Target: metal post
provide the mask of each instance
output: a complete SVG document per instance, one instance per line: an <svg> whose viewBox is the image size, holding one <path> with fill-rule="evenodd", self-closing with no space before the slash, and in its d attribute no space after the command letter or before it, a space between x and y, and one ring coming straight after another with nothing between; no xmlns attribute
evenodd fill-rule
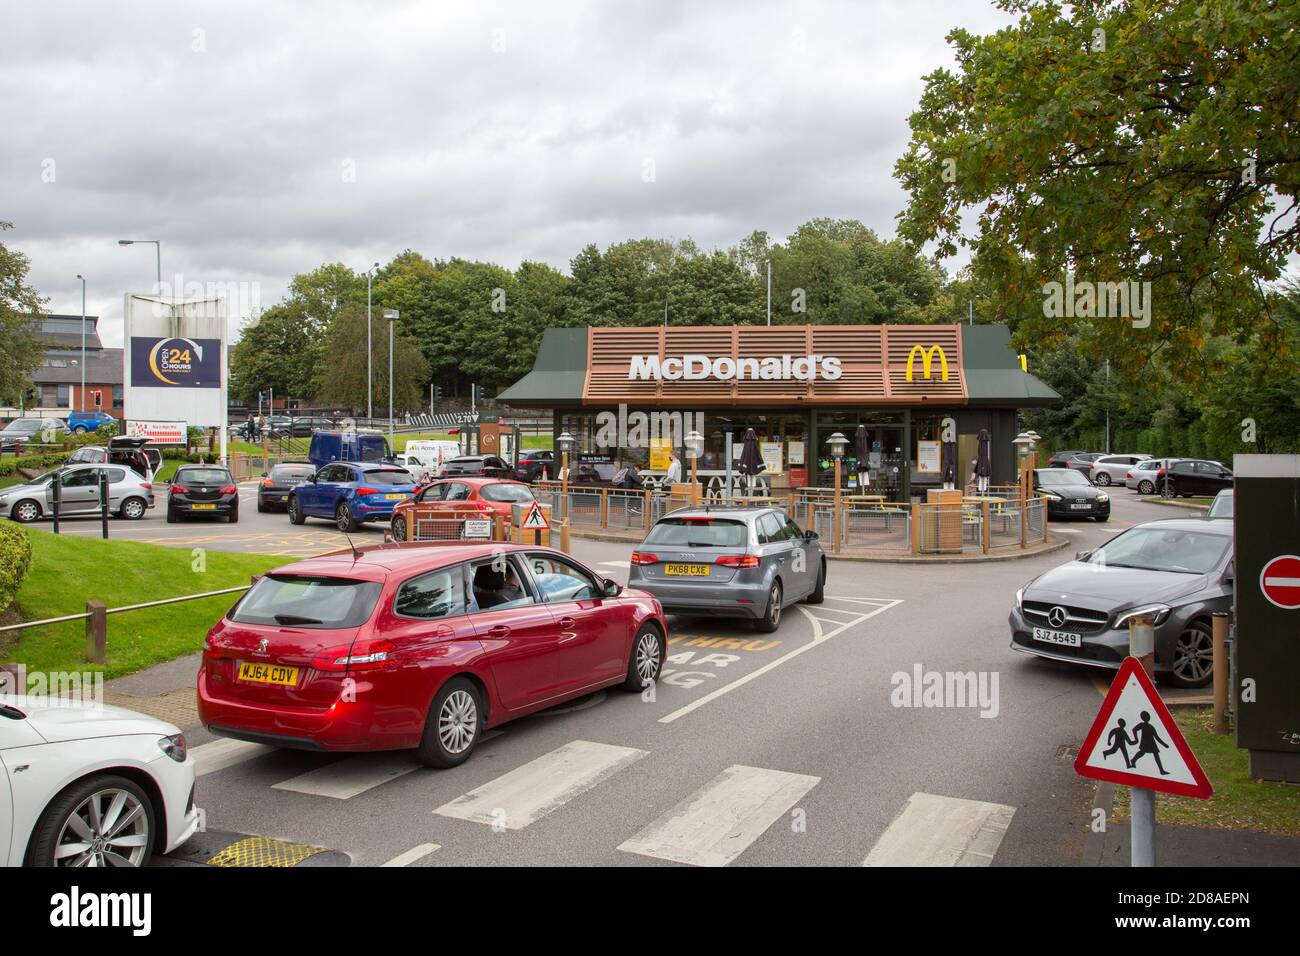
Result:
<svg viewBox="0 0 1300 956"><path fill-rule="evenodd" d="M372 396L372 363L373 359L372 340L372 288L373 268L367 271L367 426L373 417Z"/></svg>
<svg viewBox="0 0 1300 956"><path fill-rule="evenodd" d="M103 602L96 600L86 601L86 611L90 616L86 618L85 632L86 636L86 655L88 660L94 663L101 664L106 664L106 606Z"/></svg>
<svg viewBox="0 0 1300 956"><path fill-rule="evenodd" d="M52 504L53 512L52 516L53 524L52 530L55 535L60 534L61 491L61 475L57 474L51 479L52 497Z"/></svg>
<svg viewBox="0 0 1300 956"><path fill-rule="evenodd" d="M767 324L770 328L771 322L771 259L766 261L766 291L767 305L766 309L767 317Z"/></svg>
<svg viewBox="0 0 1300 956"><path fill-rule="evenodd" d="M99 474L99 492L101 516L101 531L103 540L107 540L109 536L108 525L109 498L108 487L108 477L107 470L101 470Z"/></svg>
<svg viewBox="0 0 1300 956"><path fill-rule="evenodd" d="M389 421L389 454L395 454L394 429L394 407L393 388L394 380L393 359L394 355L395 319L389 318L389 383L388 387Z"/></svg>
<svg viewBox="0 0 1300 956"><path fill-rule="evenodd" d="M840 521L841 509L841 477L840 466L841 458L837 456L834 459L834 483L833 528L833 551L837 554L841 549Z"/></svg>
<svg viewBox="0 0 1300 956"><path fill-rule="evenodd" d="M1134 787L1130 789L1131 801L1131 824L1130 829L1131 867L1155 867L1155 791ZM1138 659L1149 677L1154 677L1155 628L1151 618L1143 616L1131 620L1129 626L1129 655Z"/></svg>
<svg viewBox="0 0 1300 956"><path fill-rule="evenodd" d="M1228 619L1228 612L1215 612L1212 618L1213 662L1213 717L1212 732L1218 734L1227 734L1229 729L1226 715L1228 703L1229 669L1227 649Z"/></svg>
<svg viewBox="0 0 1300 956"><path fill-rule="evenodd" d="M82 288L81 333L81 352L80 361L81 367L80 388L78 403L74 403L74 410L81 410L85 410L86 371L86 279L79 273L77 277L81 280ZM81 409L76 409L77 404L81 405Z"/></svg>

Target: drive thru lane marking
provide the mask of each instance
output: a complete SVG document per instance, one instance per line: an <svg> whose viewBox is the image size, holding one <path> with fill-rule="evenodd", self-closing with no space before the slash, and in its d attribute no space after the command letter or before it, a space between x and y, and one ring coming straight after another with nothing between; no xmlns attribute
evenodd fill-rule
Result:
<svg viewBox="0 0 1300 956"><path fill-rule="evenodd" d="M797 607L812 621L814 632L813 640L790 651L747 674L660 718L658 722L669 723L746 684L810 649L836 636L844 631L902 603L902 599L878 602L847 598L837 598L874 605L874 610L860 614L848 622L830 622L836 625L830 630L823 630L822 622L801 605Z"/></svg>
<svg viewBox="0 0 1300 956"><path fill-rule="evenodd" d="M864 861L863 866L907 866L911 867L944 866L980 867L990 865L1014 816L1015 808L1011 806L917 792L912 794L901 812L879 838Z"/></svg>
<svg viewBox="0 0 1300 956"><path fill-rule="evenodd" d="M441 848L438 844L427 843L418 845L386 862L380 866L384 867L405 867L426 857Z"/></svg>

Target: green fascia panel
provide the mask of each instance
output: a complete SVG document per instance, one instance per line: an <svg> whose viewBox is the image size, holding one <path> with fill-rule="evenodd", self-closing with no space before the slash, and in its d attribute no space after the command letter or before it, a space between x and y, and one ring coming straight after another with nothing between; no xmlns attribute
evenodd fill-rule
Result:
<svg viewBox="0 0 1300 956"><path fill-rule="evenodd" d="M1012 407L1027 407L1057 404L1062 401L1061 396L1035 376L1022 371L1018 356L1010 346L1010 329L1001 325L971 326L961 327L962 341L963 369L970 404Z"/></svg>

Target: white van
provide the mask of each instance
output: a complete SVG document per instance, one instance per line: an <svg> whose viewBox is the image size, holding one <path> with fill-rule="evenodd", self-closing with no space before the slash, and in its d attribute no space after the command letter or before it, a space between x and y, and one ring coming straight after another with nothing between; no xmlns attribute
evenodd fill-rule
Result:
<svg viewBox="0 0 1300 956"><path fill-rule="evenodd" d="M460 454L459 442L448 440L419 440L408 442L404 454L396 457L403 460L404 466L420 481L426 481L438 477L444 464Z"/></svg>

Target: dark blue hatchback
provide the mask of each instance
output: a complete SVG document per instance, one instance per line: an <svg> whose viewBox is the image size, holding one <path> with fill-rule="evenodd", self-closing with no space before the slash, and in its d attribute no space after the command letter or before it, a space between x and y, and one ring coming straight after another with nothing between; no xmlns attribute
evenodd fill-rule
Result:
<svg viewBox="0 0 1300 956"><path fill-rule="evenodd" d="M290 522L301 525L310 516L331 519L341 531L354 531L363 523L373 521L389 522L394 506L412 495L416 487L414 479L404 468L375 462L334 462L324 466L310 479L294 488L287 503Z"/></svg>

